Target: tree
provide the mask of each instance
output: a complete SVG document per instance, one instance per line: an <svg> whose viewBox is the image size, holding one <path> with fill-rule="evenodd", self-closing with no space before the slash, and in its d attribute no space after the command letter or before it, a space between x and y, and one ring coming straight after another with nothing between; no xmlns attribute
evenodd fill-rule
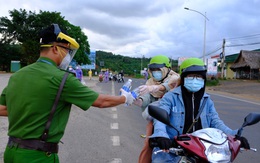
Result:
<svg viewBox="0 0 260 163"><path fill-rule="evenodd" d="M12 45L0 43L0 57L1 55L0 64L0 71L8 71L6 72L10 71L10 68L11 60L19 60L21 56L20 57L21 53L20 52L21 50L19 45Z"/></svg>
<svg viewBox="0 0 260 163"><path fill-rule="evenodd" d="M89 52L89 45L87 40L87 36L81 31L80 27L77 27L71 24L61 16L61 13L57 12L40 11L39 14L31 11L27 11L23 9L18 10L14 9L15 10L9 12L11 18L9 19L6 17L0 17L0 32L1 36L0 40L1 46L5 46L9 44L12 45L19 45L21 50L20 53L21 53L20 58L21 63L28 64L35 62L39 56L39 31L52 24L53 23L57 23L66 30L71 37L75 38L78 43L80 44L80 48L75 56L75 59L77 62L85 64L90 62L85 52ZM8 53L3 52L0 48L0 56L1 58ZM12 56L7 58L12 59ZM10 62L11 61L5 61Z"/></svg>
<svg viewBox="0 0 260 163"><path fill-rule="evenodd" d="M87 36L82 32L80 27L77 27L70 24L69 24L65 26L69 28L70 29L66 29L70 32L69 35L74 38L75 38L78 43L80 43L80 47L77 52L77 53L74 58L79 64L90 64L90 61L88 57L86 57L86 53L89 54L90 54L90 47L88 42L87 41Z"/></svg>

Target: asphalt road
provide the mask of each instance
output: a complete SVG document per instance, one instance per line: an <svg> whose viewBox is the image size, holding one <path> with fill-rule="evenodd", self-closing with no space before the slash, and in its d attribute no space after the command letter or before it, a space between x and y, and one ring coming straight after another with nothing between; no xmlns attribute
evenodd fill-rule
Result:
<svg viewBox="0 0 260 163"><path fill-rule="evenodd" d="M234 98L230 96L215 94L211 94L211 97L215 104L215 108L216 108L218 113L219 113L220 118L224 121L226 125L233 129L236 129L240 127L245 119L243 118L251 112L259 113L260 115L260 103L255 102L242 99ZM244 128L242 135L243 136L247 138L252 148L256 148L256 149L260 150L260 139L259 141L260 133L260 123L257 124L252 126L248 126ZM244 151L240 153L239 153L237 159L236 157L235 163L256 162L260 162L260 158L259 151L258 152L248 151Z"/></svg>
<svg viewBox="0 0 260 163"><path fill-rule="evenodd" d="M92 107L86 112L81 110L75 106L73 107L66 131L62 140L64 144L60 144L60 150L59 155L61 163L76 163L81 162L106 163L130 163L137 162L140 151L143 145L143 139L139 136L145 132L146 121L141 118L141 110L135 106L130 106L120 105L120 106L104 109L100 109ZM211 96L215 103L219 115L224 122L233 129L240 127L243 121L244 116L251 112L259 112L260 103L256 101L248 99L243 99L243 96L238 98L227 92L219 92L211 88L210 92ZM98 92L106 94L118 94L121 86L122 88L123 83L110 82L106 83L100 83L95 77L93 81L89 81L86 76L85 80L88 86ZM258 138L260 137L260 122L259 124L245 128L243 134L249 141L252 147L260 149L260 142ZM0 117L0 162L3 155L4 148L7 141L7 127L8 125L6 117ZM260 158L260 154L249 151L245 151L238 156L236 163L253 162L259 162ZM7 82L10 75L6 74L0 74L0 93ZM144 83L144 79L133 79L133 88Z"/></svg>

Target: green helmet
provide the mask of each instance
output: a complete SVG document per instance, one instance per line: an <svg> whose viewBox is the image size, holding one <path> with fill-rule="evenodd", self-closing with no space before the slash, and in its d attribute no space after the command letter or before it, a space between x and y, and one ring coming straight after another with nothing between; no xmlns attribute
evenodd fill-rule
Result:
<svg viewBox="0 0 260 163"><path fill-rule="evenodd" d="M185 60L184 60L180 66L180 70L179 74L181 75L182 73L191 72L206 72L207 70L205 65L204 64L204 63L201 59L197 58L189 58Z"/></svg>
<svg viewBox="0 0 260 163"><path fill-rule="evenodd" d="M154 69L156 68L169 67L167 68L171 67L170 61L168 57L164 55L156 55L158 56L153 56L155 57L151 58L149 65L149 69Z"/></svg>

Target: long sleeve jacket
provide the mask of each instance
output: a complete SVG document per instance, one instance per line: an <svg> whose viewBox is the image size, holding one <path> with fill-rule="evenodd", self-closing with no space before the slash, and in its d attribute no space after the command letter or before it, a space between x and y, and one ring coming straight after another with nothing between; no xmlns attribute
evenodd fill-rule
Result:
<svg viewBox="0 0 260 163"><path fill-rule="evenodd" d="M167 111L170 117L171 124L178 130L181 135L183 132L184 125L185 119L185 112L184 103L182 97L181 87L179 86L173 90L166 93L160 101L159 106L163 109ZM222 130L224 133L234 135L237 133L237 130L232 130L224 124L224 122L220 119L212 101L207 93L204 93L204 94L201 100L200 105L202 105L204 99L205 100L206 100L204 107L200 116L202 127L203 128L216 128ZM154 132L152 136L149 137L164 137L172 139L176 136L177 136L177 131L173 128L162 123L155 119L154 120Z"/></svg>

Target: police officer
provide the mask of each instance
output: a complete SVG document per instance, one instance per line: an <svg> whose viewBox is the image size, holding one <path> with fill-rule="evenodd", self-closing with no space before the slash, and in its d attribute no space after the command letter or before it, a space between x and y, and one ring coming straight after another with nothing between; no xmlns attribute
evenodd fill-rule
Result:
<svg viewBox="0 0 260 163"><path fill-rule="evenodd" d="M61 28L57 24L53 24L41 32L40 37L40 56L36 63L27 66L14 73L10 78L8 84L4 89L1 95L0 102L0 110L2 110L2 115L8 115L9 127L8 132L9 140L4 155L4 162L9 163L25 163L42 162L47 163L59 162L58 155L58 143L62 137L69 117L71 106L73 104L84 110L88 109L92 106L103 108L110 107L125 103L132 104L133 98L130 94L121 89L121 96L115 96L100 94L81 84L81 82L71 74L68 75L58 103L51 122L47 136L47 140L43 141L43 133L53 104L61 82L66 72L67 67L73 58L79 46L75 39L71 38L66 31Z"/></svg>

